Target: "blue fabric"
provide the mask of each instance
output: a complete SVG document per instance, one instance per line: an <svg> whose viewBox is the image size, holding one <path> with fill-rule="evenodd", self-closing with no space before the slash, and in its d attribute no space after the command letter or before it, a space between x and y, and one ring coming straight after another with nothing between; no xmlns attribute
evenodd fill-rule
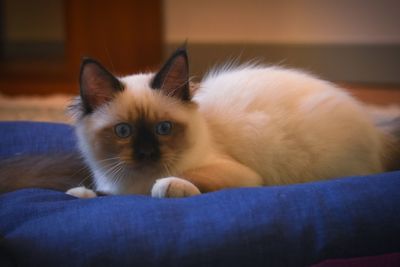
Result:
<svg viewBox="0 0 400 267"><path fill-rule="evenodd" d="M65 124L37 122L0 122L0 158L3 158L25 154L42 154L50 152L71 151L76 150L76 139L71 126Z"/></svg>
<svg viewBox="0 0 400 267"><path fill-rule="evenodd" d="M326 259L369 256L400 251L400 171L363 177L351 177L335 180L287 186L233 189L182 199L154 199L144 196L110 196L91 199L78 199L52 190L28 189L0 195L0 266L16 265L31 266L304 266Z"/></svg>

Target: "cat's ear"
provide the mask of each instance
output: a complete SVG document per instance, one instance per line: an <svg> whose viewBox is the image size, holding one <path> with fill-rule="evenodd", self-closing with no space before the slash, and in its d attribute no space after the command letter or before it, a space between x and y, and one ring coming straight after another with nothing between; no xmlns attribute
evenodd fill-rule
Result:
<svg viewBox="0 0 400 267"><path fill-rule="evenodd" d="M80 75L79 79L80 89L80 94L83 107L83 110L86 114L91 112L100 106L108 102L113 99L115 93L122 91L123 87L122 83L97 61L89 58L84 58L81 64Z"/></svg>
<svg viewBox="0 0 400 267"><path fill-rule="evenodd" d="M150 84L151 88L162 91L165 95L177 98L186 101L190 101L189 82L189 73L188 58L187 54L186 47L181 47L176 50L166 62L160 70L154 77Z"/></svg>

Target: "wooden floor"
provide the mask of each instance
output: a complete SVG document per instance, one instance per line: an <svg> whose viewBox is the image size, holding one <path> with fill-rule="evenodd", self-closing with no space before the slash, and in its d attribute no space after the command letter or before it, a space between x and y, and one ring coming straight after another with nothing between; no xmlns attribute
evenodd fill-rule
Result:
<svg viewBox="0 0 400 267"><path fill-rule="evenodd" d="M22 80L11 82L0 82L0 93L6 95L18 96L25 95L46 95L63 94L76 95L79 91L77 82L60 82L52 81L54 82L34 83L26 82ZM400 85L394 86L374 85L352 84L340 83L339 85L347 90L355 97L368 104L381 105L400 105Z"/></svg>
<svg viewBox="0 0 400 267"><path fill-rule="evenodd" d="M350 84L341 84L342 87L346 89L355 97L359 99L363 102L370 104L379 105L400 105L400 86L388 86L372 85Z"/></svg>

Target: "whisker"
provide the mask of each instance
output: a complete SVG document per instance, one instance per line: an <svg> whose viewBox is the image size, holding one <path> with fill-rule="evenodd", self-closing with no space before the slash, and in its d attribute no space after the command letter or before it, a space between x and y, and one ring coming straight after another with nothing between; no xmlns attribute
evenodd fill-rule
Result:
<svg viewBox="0 0 400 267"><path fill-rule="evenodd" d="M79 186L83 186L85 181L87 181L89 178L91 181L91 183L89 183L89 187L91 187L93 184L94 183L92 179L91 179L92 177L92 175L90 174L88 175L87 175L84 177L83 178L81 181L78 185Z"/></svg>
<svg viewBox="0 0 400 267"><path fill-rule="evenodd" d="M117 162L114 164L108 165L111 167L107 168L107 169L104 174L105 176L109 176L107 175L114 173L112 172L122 164L124 163L122 162Z"/></svg>
<svg viewBox="0 0 400 267"><path fill-rule="evenodd" d="M125 173L124 168L121 167L123 166L119 166L119 167L115 174L114 184L117 185L118 185L119 182L125 177Z"/></svg>
<svg viewBox="0 0 400 267"><path fill-rule="evenodd" d="M112 157L99 160L96 161L98 162L104 162L114 160L120 160L120 157L118 156L116 157Z"/></svg>

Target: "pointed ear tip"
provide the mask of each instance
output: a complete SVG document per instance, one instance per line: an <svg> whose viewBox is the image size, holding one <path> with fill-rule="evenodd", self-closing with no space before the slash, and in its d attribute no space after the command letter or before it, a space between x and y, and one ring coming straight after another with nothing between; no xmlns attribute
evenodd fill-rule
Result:
<svg viewBox="0 0 400 267"><path fill-rule="evenodd" d="M187 54L188 48L187 42L186 40L183 44L176 49L176 54Z"/></svg>
<svg viewBox="0 0 400 267"><path fill-rule="evenodd" d="M80 75L82 76L88 70L95 70L99 71L100 70L107 71L100 62L92 58L86 57L82 59L80 67Z"/></svg>
<svg viewBox="0 0 400 267"><path fill-rule="evenodd" d="M90 72L87 71L92 70L97 70L103 67L101 65L97 60L87 57L83 57L81 61L80 68L80 76L79 74L80 79Z"/></svg>
<svg viewBox="0 0 400 267"><path fill-rule="evenodd" d="M81 65L84 65L88 63L96 63L97 61L89 57L82 57L81 60Z"/></svg>
<svg viewBox="0 0 400 267"><path fill-rule="evenodd" d="M181 52L187 53L187 46L185 45L186 46L179 47L177 50Z"/></svg>
<svg viewBox="0 0 400 267"><path fill-rule="evenodd" d="M181 57L183 57L187 59L188 57L188 55L186 47L181 47L177 49L173 55L174 58Z"/></svg>

